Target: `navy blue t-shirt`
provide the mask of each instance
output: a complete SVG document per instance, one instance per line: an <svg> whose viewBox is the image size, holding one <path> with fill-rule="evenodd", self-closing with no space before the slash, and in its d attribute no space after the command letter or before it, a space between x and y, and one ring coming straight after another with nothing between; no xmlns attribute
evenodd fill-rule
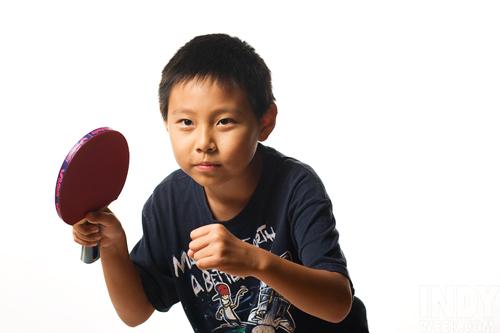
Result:
<svg viewBox="0 0 500 333"><path fill-rule="evenodd" d="M153 306L160 311L166 311L174 304L180 301L195 332L333 332L335 325L309 315L296 308L282 296L256 278L232 276L217 270L200 270L187 254L192 230L207 224L222 223L236 237L284 258L309 267L338 272L349 278L346 261L338 242L339 235L336 229L331 202L321 181L311 167L293 158L287 157L272 148L259 143L257 149L262 155L262 171L257 187L244 209L231 220L220 222L214 219L206 199L204 188L181 170L174 171L158 185L144 205L143 214L143 236L131 252L131 258L138 270L147 296Z"/></svg>

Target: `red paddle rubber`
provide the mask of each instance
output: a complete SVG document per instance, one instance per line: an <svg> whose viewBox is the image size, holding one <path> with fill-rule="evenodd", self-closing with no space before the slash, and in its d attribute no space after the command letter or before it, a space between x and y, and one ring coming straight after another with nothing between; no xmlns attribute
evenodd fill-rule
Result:
<svg viewBox="0 0 500 333"><path fill-rule="evenodd" d="M117 199L123 188L127 175L129 163L129 152L126 140L122 134L107 127L101 127L87 134L73 147L66 157L58 175L55 194L55 204L58 215L68 224L72 225L82 220L88 212L95 211L105 208L113 201ZM82 247L81 260L86 263L95 262L99 257L99 247Z"/></svg>

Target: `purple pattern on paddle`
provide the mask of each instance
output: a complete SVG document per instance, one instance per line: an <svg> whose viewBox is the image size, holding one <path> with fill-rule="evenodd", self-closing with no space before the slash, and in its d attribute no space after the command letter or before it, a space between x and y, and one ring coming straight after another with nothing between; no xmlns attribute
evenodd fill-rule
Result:
<svg viewBox="0 0 500 333"><path fill-rule="evenodd" d="M62 182L66 171L73 158L76 153L86 142L95 137L103 133L111 131L112 129L108 127L102 127L94 130L90 132L78 141L70 151L66 157L60 169L57 181L55 193L55 204L58 215L62 218L60 206L60 191Z"/></svg>

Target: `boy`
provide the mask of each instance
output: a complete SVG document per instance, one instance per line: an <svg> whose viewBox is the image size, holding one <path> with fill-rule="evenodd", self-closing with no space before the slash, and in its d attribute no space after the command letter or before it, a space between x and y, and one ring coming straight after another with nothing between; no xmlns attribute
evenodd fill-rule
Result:
<svg viewBox="0 0 500 333"><path fill-rule="evenodd" d="M159 91L161 113L179 169L168 176L157 186L143 207L143 236L129 255L124 231L118 219L109 209L88 214L86 218L91 224L78 223L73 227L74 240L83 245L99 245L106 284L113 304L120 318L129 326L136 326L147 320L154 310L165 311L180 300L195 332L334 332L350 311L354 292L339 243L330 201L321 180L310 167L258 142L267 139L275 125L277 110L272 91L270 71L251 46L237 38L221 34L197 36L178 51L163 70Z"/></svg>

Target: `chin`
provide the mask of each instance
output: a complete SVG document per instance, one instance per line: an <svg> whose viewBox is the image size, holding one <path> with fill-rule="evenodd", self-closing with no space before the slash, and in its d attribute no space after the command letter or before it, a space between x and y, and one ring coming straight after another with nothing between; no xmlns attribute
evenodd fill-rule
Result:
<svg viewBox="0 0 500 333"><path fill-rule="evenodd" d="M187 173L193 180L201 186L204 187L208 186L208 187L221 184L224 181L221 181L220 177L216 176L204 175L195 174L191 173Z"/></svg>

